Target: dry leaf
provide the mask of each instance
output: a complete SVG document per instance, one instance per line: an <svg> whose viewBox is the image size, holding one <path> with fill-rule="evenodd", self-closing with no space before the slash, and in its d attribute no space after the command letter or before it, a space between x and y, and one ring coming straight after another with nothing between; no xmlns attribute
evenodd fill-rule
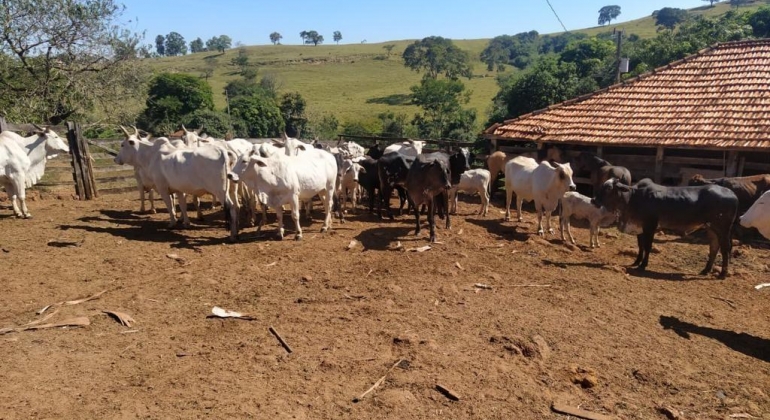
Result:
<svg viewBox="0 0 770 420"><path fill-rule="evenodd" d="M46 306L37 312L38 316L47 310L53 307L57 307L63 305L74 305L86 302L92 300L96 299L106 292L106 289L93 295L88 297L75 300L66 301L60 302Z"/></svg>
<svg viewBox="0 0 770 420"><path fill-rule="evenodd" d="M122 312L105 310L102 312L112 317L118 321L122 325L130 328L135 321L131 316L127 314Z"/></svg>
<svg viewBox="0 0 770 420"><path fill-rule="evenodd" d="M455 262L455 265L458 269L463 270L465 269L460 265L460 263L459 262Z"/></svg>
<svg viewBox="0 0 770 420"><path fill-rule="evenodd" d="M759 290L765 287L770 287L770 283L761 283L763 284L756 285L755 288L757 290Z"/></svg>
<svg viewBox="0 0 770 420"><path fill-rule="evenodd" d="M480 283L476 283L475 285L474 283L474 287L481 289L491 290L493 287L489 285Z"/></svg>
<svg viewBox="0 0 770 420"><path fill-rule="evenodd" d="M355 240L351 240L349 244L348 244L346 248L347 250L351 250L353 248L357 245L357 241Z"/></svg>
<svg viewBox="0 0 770 420"><path fill-rule="evenodd" d="M234 318L246 320L255 320L252 316L233 311L228 310L215 306L212 310L212 315L210 316L221 318Z"/></svg>
<svg viewBox="0 0 770 420"><path fill-rule="evenodd" d="M431 249L431 246L427 245L424 246L416 248L412 248L408 249L408 251L413 252L424 252Z"/></svg>
<svg viewBox="0 0 770 420"><path fill-rule="evenodd" d="M271 263L265 265L265 267L271 267L276 265L277 263L277 261L275 261Z"/></svg>

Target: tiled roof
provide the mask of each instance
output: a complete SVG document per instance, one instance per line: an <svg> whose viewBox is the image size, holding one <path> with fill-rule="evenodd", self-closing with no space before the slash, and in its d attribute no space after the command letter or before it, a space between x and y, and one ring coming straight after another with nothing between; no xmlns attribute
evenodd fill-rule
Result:
<svg viewBox="0 0 770 420"><path fill-rule="evenodd" d="M561 142L589 144L746 149L770 149L770 40L762 39L718 44L693 55L619 84L489 127L485 132L487 138L521 139L542 142Z"/></svg>

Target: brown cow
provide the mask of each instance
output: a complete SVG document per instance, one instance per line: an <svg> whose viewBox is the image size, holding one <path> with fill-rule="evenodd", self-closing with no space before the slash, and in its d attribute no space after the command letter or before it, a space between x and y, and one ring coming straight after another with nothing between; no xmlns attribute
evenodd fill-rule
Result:
<svg viewBox="0 0 770 420"><path fill-rule="evenodd" d="M610 179L617 179L622 183L626 185L631 185L631 175L629 170L625 167L613 165L607 161L595 155L588 152L581 152L574 161L574 168L575 172L579 172L586 171L590 172L590 179L594 194L595 195L605 182Z"/></svg>
<svg viewBox="0 0 770 420"><path fill-rule="evenodd" d="M739 202L739 214L745 213L764 192L770 190L770 175L766 174L743 177L729 177L710 179L705 179L701 174L696 174L689 180L688 185L693 186L712 184L725 187L733 191L738 198Z"/></svg>

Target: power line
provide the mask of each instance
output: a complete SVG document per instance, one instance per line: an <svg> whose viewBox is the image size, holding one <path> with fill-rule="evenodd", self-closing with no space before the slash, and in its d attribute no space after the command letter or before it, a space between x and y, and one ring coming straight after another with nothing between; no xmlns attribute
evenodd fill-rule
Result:
<svg viewBox="0 0 770 420"><path fill-rule="evenodd" d="M547 3L550 8L560 24L564 30L564 32L569 32L564 24L553 7L550 2L550 0L546 0Z"/></svg>

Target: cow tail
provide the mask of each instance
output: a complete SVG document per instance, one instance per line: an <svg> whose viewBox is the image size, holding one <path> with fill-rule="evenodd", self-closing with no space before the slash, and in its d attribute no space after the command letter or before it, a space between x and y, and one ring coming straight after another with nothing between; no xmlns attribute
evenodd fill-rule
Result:
<svg viewBox="0 0 770 420"><path fill-rule="evenodd" d="M222 178L224 181L225 191L225 200L223 204L225 221L226 221L226 229L229 230L231 225L234 221L229 218L230 210L229 206L234 205L235 201L231 199L230 204L228 204L227 199L230 193L230 181L227 176L228 172L232 169L232 165L235 160L235 154L228 150L222 150L222 157L223 161L222 170Z"/></svg>

